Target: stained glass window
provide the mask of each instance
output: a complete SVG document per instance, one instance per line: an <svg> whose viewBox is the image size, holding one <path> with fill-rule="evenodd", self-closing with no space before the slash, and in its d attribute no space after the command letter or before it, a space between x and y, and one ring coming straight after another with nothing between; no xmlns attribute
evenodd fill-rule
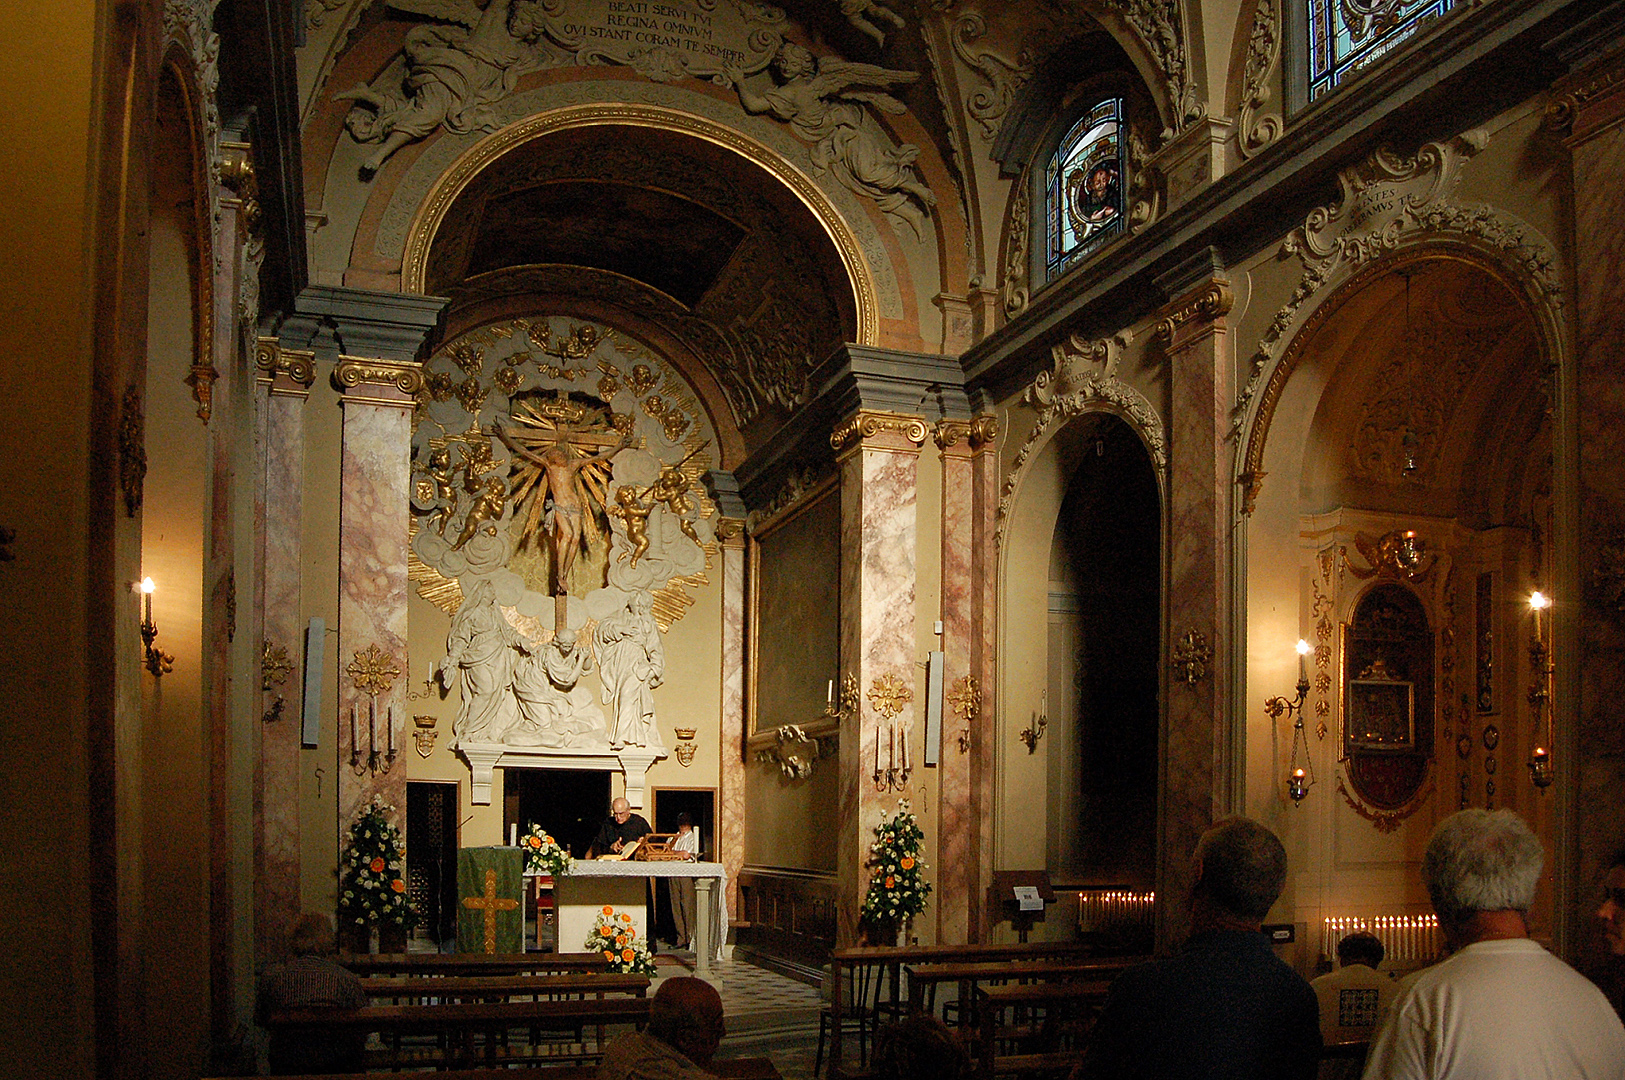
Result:
<svg viewBox="0 0 1625 1080"><path fill-rule="evenodd" d="M1075 123L1062 140L1046 171L1047 221L1047 277L1053 279L1088 252L1097 248L1106 238L1121 232L1125 215L1124 192L1126 133L1123 123L1121 98L1112 98L1097 105Z"/></svg>
<svg viewBox="0 0 1625 1080"><path fill-rule="evenodd" d="M1309 72L1309 96L1313 99L1341 84L1350 74L1375 61L1412 35L1422 25L1454 8L1459 0L1308 0L1309 18L1308 40Z"/></svg>

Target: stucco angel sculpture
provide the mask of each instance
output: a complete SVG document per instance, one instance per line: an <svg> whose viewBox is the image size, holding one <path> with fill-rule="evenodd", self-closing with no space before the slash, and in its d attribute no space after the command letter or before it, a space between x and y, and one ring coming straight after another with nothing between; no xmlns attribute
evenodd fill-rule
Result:
<svg viewBox="0 0 1625 1080"><path fill-rule="evenodd" d="M786 40L771 65L778 85L759 94L747 87L742 69L730 67L724 73L737 92L743 108L751 114L769 113L790 125L798 136L814 144L810 155L817 170L829 169L850 189L875 200L882 210L902 217L921 237L924 214L936 203L935 196L912 169L920 150L909 143L894 147L865 110L865 104L895 115L907 112L904 103L887 93L866 87L888 87L915 82L920 75L831 57L815 58L807 49Z"/></svg>
<svg viewBox="0 0 1625 1080"><path fill-rule="evenodd" d="M335 99L356 101L344 123L357 142L382 144L361 168L366 175L374 174L398 148L431 134L442 125L454 133L495 130L500 123L491 105L512 93L530 53L524 46L540 39L544 26L538 0L491 0L483 6L473 0L387 0L391 8L441 21L441 25L417 25L407 32L403 49L407 70L400 87L373 88L362 85L334 95Z"/></svg>

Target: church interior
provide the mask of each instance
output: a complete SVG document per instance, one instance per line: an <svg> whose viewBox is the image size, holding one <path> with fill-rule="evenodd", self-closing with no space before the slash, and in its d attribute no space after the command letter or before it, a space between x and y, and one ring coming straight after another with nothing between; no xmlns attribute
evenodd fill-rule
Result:
<svg viewBox="0 0 1625 1080"><path fill-rule="evenodd" d="M7 5L1 159L4 433L20 482L0 488L0 583L16 752L6 768L0 894L18 932L0 964L11 1075L200 1078L253 1056L256 973L285 956L299 914L337 911L350 825L376 805L403 840L414 949L451 947L457 855L542 827L579 859L617 798L663 833L687 812L719 877L731 957L809 976L847 945L1113 939L1150 953L1181 941L1194 840L1225 815L1254 817L1285 842L1291 872L1269 920L1289 961L1312 975L1345 927L1375 927L1397 961L1424 964L1438 948L1419 865L1432 826L1461 807L1514 808L1547 848L1533 933L1584 972L1606 958L1592 915L1597 883L1625 836L1625 452L1625 385L1625 2L1593 0L74 0ZM905 810L918 825L923 904L906 919L866 915L877 830ZM1017 910L1010 882L1043 881L1041 918Z"/></svg>

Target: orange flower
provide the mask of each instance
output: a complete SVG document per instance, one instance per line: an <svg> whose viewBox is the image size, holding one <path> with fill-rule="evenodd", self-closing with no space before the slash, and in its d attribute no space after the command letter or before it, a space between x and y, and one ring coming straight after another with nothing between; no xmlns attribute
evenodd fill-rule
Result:
<svg viewBox="0 0 1625 1080"><path fill-rule="evenodd" d="M535 849L540 849L543 845L542 839L538 837L533 836L529 838L529 845Z"/></svg>
<svg viewBox="0 0 1625 1080"><path fill-rule="evenodd" d="M905 870L913 869L915 862L912 857L905 856L901 859L900 864L901 868Z"/></svg>
<svg viewBox="0 0 1625 1080"><path fill-rule="evenodd" d="M385 860L380 857L375 857L370 864L370 868L374 873L382 872L385 867Z"/></svg>
<svg viewBox="0 0 1625 1080"><path fill-rule="evenodd" d="M623 962L631 962L635 959L635 954L633 950L629 948L623 950L622 955Z"/></svg>
<svg viewBox="0 0 1625 1080"><path fill-rule="evenodd" d="M624 946L628 943L626 935L622 934L623 935L617 935L616 940L616 944L620 946Z"/></svg>
<svg viewBox="0 0 1625 1080"><path fill-rule="evenodd" d="M607 905L602 908L603 915L608 916L613 916L614 912L612 906Z"/></svg>
<svg viewBox="0 0 1625 1080"><path fill-rule="evenodd" d="M395 893L404 893L406 889L405 881L397 878L392 881L391 887Z"/></svg>
<svg viewBox="0 0 1625 1080"><path fill-rule="evenodd" d="M895 885L895 878L889 875L885 878L884 883L886 888L893 888Z"/></svg>
<svg viewBox="0 0 1625 1080"><path fill-rule="evenodd" d="M609 950L605 950L603 954L607 962L608 961L613 962L615 955L613 951Z"/></svg>

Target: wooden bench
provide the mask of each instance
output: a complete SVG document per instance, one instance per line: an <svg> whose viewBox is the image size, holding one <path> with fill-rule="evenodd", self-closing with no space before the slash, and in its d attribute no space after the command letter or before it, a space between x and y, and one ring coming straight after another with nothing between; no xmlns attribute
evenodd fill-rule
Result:
<svg viewBox="0 0 1625 1080"><path fill-rule="evenodd" d="M411 1004L422 1003L431 998L444 1001L546 999L601 997L607 994L645 996L650 985L649 976L615 973L473 976L441 976L430 978L411 976L367 976L360 981L373 1003Z"/></svg>
<svg viewBox="0 0 1625 1080"><path fill-rule="evenodd" d="M379 1033L385 1046L368 1064L393 1069L419 1061L431 1061L442 1067L496 1066L499 1062L549 1059L584 1064L596 1061L602 1052L606 1028L612 1025L644 1026L648 1020L649 998L627 996L606 998L369 1006L355 1010L301 1009L272 1013L264 1022L267 1030ZM557 1039L543 1039L543 1033L572 1033L570 1041L562 1047ZM596 1029L596 1039L589 1042L582 1035L588 1027Z"/></svg>
<svg viewBox="0 0 1625 1080"><path fill-rule="evenodd" d="M878 1011L901 1017L904 1010L901 983L902 966L909 964L964 962L997 962L1088 959L1099 956L1099 948L1091 943L1068 941L1060 942L945 944L900 947L862 946L835 950L831 955L832 1009L837 1016L843 1012L843 967L856 964L880 964L890 980L889 1002L877 1003ZM830 1057L832 1077L843 1075L841 1025L837 1024L832 1034ZM1110 958L1126 967L1148 958L1142 956ZM889 993L881 986L879 994Z"/></svg>
<svg viewBox="0 0 1625 1080"><path fill-rule="evenodd" d="M337 958L339 963L360 976L481 976L576 973L607 973L608 966L601 953L574 953L466 954L344 954Z"/></svg>
<svg viewBox="0 0 1625 1080"><path fill-rule="evenodd" d="M978 987L975 994L980 1027L973 1055L980 1078L988 1080L996 1076L1069 1070L1083 1060L1087 1030L1108 994L1111 979L1074 982L1044 982ZM1014 1014L1010 1023L1005 1022L1006 1012Z"/></svg>
<svg viewBox="0 0 1625 1080"><path fill-rule="evenodd" d="M962 1008L973 1000L974 991L982 982L1005 982L1110 980L1137 961L1114 959L1049 959L1014 961L970 961L909 964L904 969L908 977L910 1012L934 1011L936 988L943 983L957 983L959 987L958 1000ZM975 1023L967 1017L965 1023Z"/></svg>
<svg viewBox="0 0 1625 1080"><path fill-rule="evenodd" d="M597 1066L533 1066L510 1068L478 1068L388 1073L391 1080L596 1080ZM722 1080L783 1080L770 1058L755 1057L713 1061L706 1071ZM379 1080L381 1073L313 1074L302 1076L285 1076L282 1080Z"/></svg>

